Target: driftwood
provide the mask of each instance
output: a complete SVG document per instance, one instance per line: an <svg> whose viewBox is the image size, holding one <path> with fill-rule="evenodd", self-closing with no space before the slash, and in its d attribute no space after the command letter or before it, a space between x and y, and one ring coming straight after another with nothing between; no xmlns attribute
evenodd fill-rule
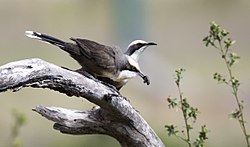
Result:
<svg viewBox="0 0 250 147"><path fill-rule="evenodd" d="M33 58L9 63L0 67L0 93L9 90L17 91L24 87L47 88L66 94L69 96L75 96L84 98L100 107L94 108L96 109L81 111L83 110L72 110L56 107L37 106L33 110L51 121L55 122L54 129L58 130L63 133L76 135L91 134L105 134L113 137L118 140L122 147L163 147L164 145L152 129L140 115L119 92L97 80L90 79L80 74L57 66L37 58Z"/></svg>

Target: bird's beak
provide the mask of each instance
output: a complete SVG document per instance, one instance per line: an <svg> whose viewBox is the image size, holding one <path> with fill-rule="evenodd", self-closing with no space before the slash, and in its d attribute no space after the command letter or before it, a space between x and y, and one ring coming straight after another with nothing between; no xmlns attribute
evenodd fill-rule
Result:
<svg viewBox="0 0 250 147"><path fill-rule="evenodd" d="M153 42L149 42L145 45L149 46L153 45L157 45L158 44Z"/></svg>
<svg viewBox="0 0 250 147"><path fill-rule="evenodd" d="M138 74L144 81L144 84L145 82L148 86L150 83L150 81L148 77L143 74L143 73L139 71Z"/></svg>

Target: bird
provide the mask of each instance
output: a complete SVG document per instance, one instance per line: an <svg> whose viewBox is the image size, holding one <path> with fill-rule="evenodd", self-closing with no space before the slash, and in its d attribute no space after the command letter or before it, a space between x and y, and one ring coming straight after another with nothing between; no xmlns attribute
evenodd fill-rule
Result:
<svg viewBox="0 0 250 147"><path fill-rule="evenodd" d="M26 36L33 39L37 39L56 46L66 52L81 65L81 69L75 70L78 72L89 77L95 78L105 83L114 87L119 91L128 81L128 80L138 76L142 78L144 83L148 85L150 84L150 80L141 70L138 61L140 56L144 50L148 47L154 45L158 45L154 42L148 42L141 40L136 40L131 42L128 46L127 50L123 53L120 47L114 46L109 46L101 44L97 42L86 39L76 38L70 38L71 42L66 42L51 36L37 32L33 31L25 31Z"/></svg>

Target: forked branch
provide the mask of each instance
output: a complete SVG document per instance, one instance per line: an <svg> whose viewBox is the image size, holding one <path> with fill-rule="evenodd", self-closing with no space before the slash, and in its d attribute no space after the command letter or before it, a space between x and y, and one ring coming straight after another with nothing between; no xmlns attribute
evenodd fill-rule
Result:
<svg viewBox="0 0 250 147"><path fill-rule="evenodd" d="M63 133L76 135L87 134L104 134L109 135L117 139L123 147L127 146L132 147L134 146L139 147L163 147L163 144L159 138L147 123L121 94L117 91L99 81L88 78L80 74L57 66L37 58L33 58L9 63L0 67L0 93L9 90L17 91L24 87L47 88L72 96L82 97L93 103L101 107L96 109L83 111L77 110L71 110L62 108L38 106L32 109L51 121L55 122L54 129L58 130Z"/></svg>

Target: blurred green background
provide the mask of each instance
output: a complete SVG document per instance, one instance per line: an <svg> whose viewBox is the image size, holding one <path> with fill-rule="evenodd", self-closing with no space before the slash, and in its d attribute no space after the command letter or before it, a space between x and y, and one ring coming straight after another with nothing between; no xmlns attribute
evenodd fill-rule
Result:
<svg viewBox="0 0 250 147"><path fill-rule="evenodd" d="M237 41L235 45L236 51L241 57L240 62L234 68L234 74L241 78L240 95L249 105L250 87L249 67L250 57L249 45L250 41L250 0L244 0L144 0L63 0L0 0L0 65L14 61L28 58L37 57L60 66L76 69L80 66L64 52L53 46L30 39L23 35L25 30L32 30L42 32L66 40L73 37L87 38L108 45L118 45L125 50L128 44L135 39L140 39L157 42L158 46L148 48L140 59L141 69L151 78L150 86L145 85L140 78L133 79L121 90L122 94L129 98L133 106L139 110L141 114L162 139L166 146L184 146L183 141L167 135L163 125L171 123L182 126L183 120L180 111L169 110L166 98L170 95L174 96L178 95L176 86L174 82L174 70L180 66L186 69L182 86L184 94L188 97L191 104L199 108L200 114L195 128L200 129L200 125L206 124L210 131L207 147L224 147L245 146L245 142L238 122L229 118L228 114L232 112L237 106L229 88L224 85L219 85L211 78L214 72L226 73L226 69L217 51L212 48L206 48L202 42L203 37L208 34L209 22L215 21L229 31L231 37ZM0 94L0 146L6 146L10 139L10 129L13 122L11 112L14 108L26 114L28 120L27 124L21 128L20 137L25 147L52 147L56 146L69 147L119 146L118 142L110 137L99 135L74 136L62 134L52 129L52 123L30 110L37 105L55 106L73 109L90 109L94 105L81 98L69 98L65 95L45 89L26 88L14 93L9 91ZM250 106L247 105L245 111L245 119L250 123ZM193 134L194 139L197 134ZM248 131L250 126L248 122Z"/></svg>

